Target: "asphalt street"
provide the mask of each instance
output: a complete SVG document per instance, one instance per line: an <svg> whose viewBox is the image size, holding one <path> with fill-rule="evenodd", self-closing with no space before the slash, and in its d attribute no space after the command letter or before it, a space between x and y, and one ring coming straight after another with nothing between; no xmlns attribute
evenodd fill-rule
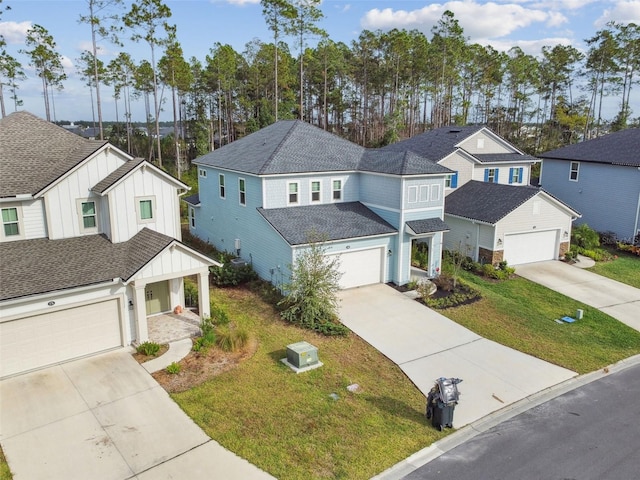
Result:
<svg viewBox="0 0 640 480"><path fill-rule="evenodd" d="M627 480L638 478L640 470L640 364L607 376L564 394L514 417L479 435L424 465L404 478L410 480L446 479L467 480L538 480L542 479Z"/></svg>

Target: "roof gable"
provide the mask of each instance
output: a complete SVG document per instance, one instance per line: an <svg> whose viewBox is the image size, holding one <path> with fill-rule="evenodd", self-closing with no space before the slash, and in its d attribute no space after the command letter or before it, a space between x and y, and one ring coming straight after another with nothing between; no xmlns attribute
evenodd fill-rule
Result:
<svg viewBox="0 0 640 480"><path fill-rule="evenodd" d="M149 169L158 175L173 183L179 188L186 190L190 190L190 187L174 177L168 174L154 165L141 158L137 158L127 162L106 177L93 187L90 190L94 192L103 195L119 183L130 176L136 171L142 169Z"/></svg>
<svg viewBox="0 0 640 480"><path fill-rule="evenodd" d="M434 162L438 162L453 152L458 148L458 144L485 127L480 126L468 126L462 127L450 126L433 129L387 146L383 147L382 150L401 151L411 151Z"/></svg>
<svg viewBox="0 0 640 480"><path fill-rule="evenodd" d="M640 128L630 128L600 137L546 152L539 155L542 158L561 160L600 163L622 166L640 167Z"/></svg>
<svg viewBox="0 0 640 480"><path fill-rule="evenodd" d="M93 154L106 145L106 141L87 140L52 123L41 119L25 111L15 112L0 120L0 197L10 197L20 195L35 195Z"/></svg>

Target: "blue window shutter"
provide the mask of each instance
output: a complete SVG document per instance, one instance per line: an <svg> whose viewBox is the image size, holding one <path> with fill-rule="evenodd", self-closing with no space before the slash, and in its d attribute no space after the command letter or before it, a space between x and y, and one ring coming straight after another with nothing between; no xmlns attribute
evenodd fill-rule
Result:
<svg viewBox="0 0 640 480"><path fill-rule="evenodd" d="M451 188L457 188L457 186L458 172L456 172L452 175L451 180Z"/></svg>
<svg viewBox="0 0 640 480"><path fill-rule="evenodd" d="M484 174L484 181L487 182L488 182L489 178L489 169L485 169Z"/></svg>
<svg viewBox="0 0 640 480"><path fill-rule="evenodd" d="M494 183L498 183L499 179L499 169L497 168L496 167L495 172Z"/></svg>
<svg viewBox="0 0 640 480"><path fill-rule="evenodd" d="M512 184L513 182L513 176L514 168L510 168L509 171L509 184Z"/></svg>
<svg viewBox="0 0 640 480"><path fill-rule="evenodd" d="M519 181L522 183L524 179L523 178L523 170L524 170L521 166L519 169Z"/></svg>

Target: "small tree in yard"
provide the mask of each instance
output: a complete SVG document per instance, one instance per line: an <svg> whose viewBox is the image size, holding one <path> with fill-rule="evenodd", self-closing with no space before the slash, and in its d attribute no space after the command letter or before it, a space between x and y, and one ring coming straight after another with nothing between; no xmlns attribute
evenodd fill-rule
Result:
<svg viewBox="0 0 640 480"><path fill-rule="evenodd" d="M464 244L460 241L456 250L451 251L451 267L453 282L453 289L455 290L457 287L458 278L463 264L468 256L471 248L468 244Z"/></svg>
<svg viewBox="0 0 640 480"><path fill-rule="evenodd" d="M308 248L299 253L296 257L295 262L291 267L292 272L291 281L284 285L285 297L278 303L286 308L280 313L284 319L291 322L327 335L344 335L349 331L337 319L339 282L341 275L339 271L339 259L325 256L326 249L321 241L311 240Z"/></svg>

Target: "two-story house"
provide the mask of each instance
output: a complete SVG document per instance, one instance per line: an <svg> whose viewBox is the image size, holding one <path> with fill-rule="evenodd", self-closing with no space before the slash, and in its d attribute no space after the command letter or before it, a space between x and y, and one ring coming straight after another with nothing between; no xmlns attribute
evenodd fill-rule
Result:
<svg viewBox="0 0 640 480"><path fill-rule="evenodd" d="M172 310L176 305L184 305L184 276L194 275L198 278L200 315L209 315L208 267L216 263L180 242L179 196L188 190L188 186L143 159L135 159L107 142L85 139L25 112L16 112L0 120L0 206L2 222L0 236L0 378L148 339L147 316Z"/></svg>
<svg viewBox="0 0 640 480"><path fill-rule="evenodd" d="M383 148L383 150L402 151L410 150L454 171L445 181L445 213L444 220L451 230L444 235L444 248L463 252L477 261L495 263L505 260L512 265L560 258L568 250L572 221L579 217L579 213L543 190L529 186L531 177L531 167L540 160L525 154L484 126L468 126L464 127L443 127L426 132Z"/></svg>
<svg viewBox="0 0 640 480"><path fill-rule="evenodd" d="M411 242L427 243L429 255L427 274L436 276L441 264L442 236L447 227L443 221L445 180L452 171L414 153L366 149L302 121L280 121L196 159L199 178L199 194L187 198L191 232L221 250L231 252L250 263L259 275L277 285L287 282L298 252L320 237L328 255L338 255L342 275L340 286L344 288L389 281L404 285L411 278Z"/></svg>
<svg viewBox="0 0 640 480"><path fill-rule="evenodd" d="M600 232L612 232L621 240L632 242L640 233L640 128L631 128L547 152L539 156L543 159L541 182L543 188L557 197L579 209L582 214L580 221Z"/></svg>

